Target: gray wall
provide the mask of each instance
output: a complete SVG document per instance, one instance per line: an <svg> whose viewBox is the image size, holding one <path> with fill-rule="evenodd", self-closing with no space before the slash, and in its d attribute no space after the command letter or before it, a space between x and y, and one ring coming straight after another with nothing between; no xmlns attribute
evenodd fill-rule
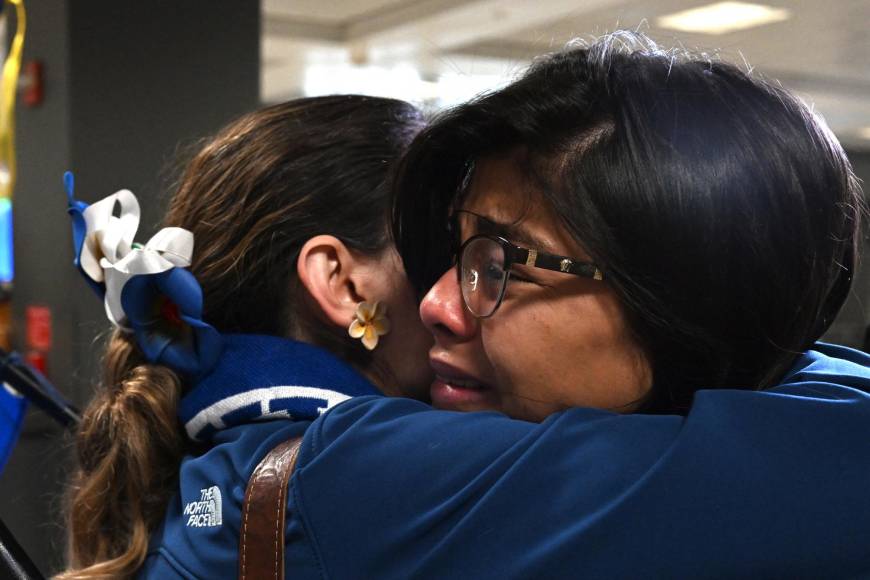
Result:
<svg viewBox="0 0 870 580"><path fill-rule="evenodd" d="M17 130L19 177L14 204L16 268L13 309L16 330L23 329L24 308L31 303L50 306L53 316L54 349L48 355L50 379L81 406L89 399L100 350L99 336L109 328L100 303L72 268L71 238L61 177L66 168L76 171L78 197L91 203L121 188L130 188L139 198L144 210L138 240L149 238L162 212L170 167L180 146L204 137L240 113L257 108L259 97L259 3L228 0L150 0L146 2L40 0L28 3L28 27L24 59L42 59L45 65L45 103L31 110L19 106ZM61 484L69 470L70 438L39 413L30 411L21 440L0 479L0 516L46 573L58 570L62 560ZM15 347L23 348L20 335Z"/></svg>

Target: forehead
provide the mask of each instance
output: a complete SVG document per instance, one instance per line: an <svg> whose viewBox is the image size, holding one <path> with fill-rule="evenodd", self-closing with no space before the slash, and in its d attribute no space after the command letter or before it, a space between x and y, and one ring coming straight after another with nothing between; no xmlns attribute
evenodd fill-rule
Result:
<svg viewBox="0 0 870 580"><path fill-rule="evenodd" d="M543 199L540 189L535 187L525 170L527 159L521 152L515 152L509 155L483 158L476 161L473 170L469 184L460 201L460 208L493 218L502 223L518 224L532 218L541 218L540 211L535 211L536 207L540 206Z"/></svg>
<svg viewBox="0 0 870 580"><path fill-rule="evenodd" d="M468 187L457 208L482 216L491 221L504 226L504 237L518 243L526 243L542 250L554 252L577 251L581 248L566 232L562 223L543 194L541 187L530 175L527 156L521 150L504 156L483 158L477 161ZM474 227L475 220L460 219L461 228ZM472 235L474 231L464 232L463 236Z"/></svg>

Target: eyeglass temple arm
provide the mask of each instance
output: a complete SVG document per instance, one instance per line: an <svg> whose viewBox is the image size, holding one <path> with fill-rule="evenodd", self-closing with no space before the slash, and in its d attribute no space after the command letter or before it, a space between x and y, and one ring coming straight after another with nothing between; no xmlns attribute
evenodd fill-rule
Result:
<svg viewBox="0 0 870 580"><path fill-rule="evenodd" d="M603 280L603 273L598 267L591 263L586 262L576 261L568 257L540 252L533 249L528 249L517 246L512 246L514 256L511 262L522 264L526 266L541 268L549 270L563 272L586 277L596 280Z"/></svg>

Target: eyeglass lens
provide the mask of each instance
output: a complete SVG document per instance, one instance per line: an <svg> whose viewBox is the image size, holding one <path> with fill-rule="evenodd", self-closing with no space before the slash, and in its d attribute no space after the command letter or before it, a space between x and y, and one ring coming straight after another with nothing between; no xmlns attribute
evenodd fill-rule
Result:
<svg viewBox="0 0 870 580"><path fill-rule="evenodd" d="M466 305L472 314L478 317L486 317L491 315L497 306L503 292L508 273L505 269L505 259L504 248L497 241L487 238L477 238L471 240L463 249L460 259L460 284L463 298Z"/></svg>

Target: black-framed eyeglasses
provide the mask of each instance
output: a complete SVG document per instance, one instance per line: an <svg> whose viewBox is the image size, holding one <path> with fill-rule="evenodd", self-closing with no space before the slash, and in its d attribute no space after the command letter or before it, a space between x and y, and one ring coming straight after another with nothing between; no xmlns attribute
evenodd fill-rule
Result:
<svg viewBox="0 0 870 580"><path fill-rule="evenodd" d="M512 266L516 264L581 276L597 280L603 280L603 272L594 264L564 256L546 253L516 245L499 236L486 234L472 236L462 244L458 251L459 282L464 303L469 312L477 318L486 318L491 316L499 307L504 297Z"/></svg>

